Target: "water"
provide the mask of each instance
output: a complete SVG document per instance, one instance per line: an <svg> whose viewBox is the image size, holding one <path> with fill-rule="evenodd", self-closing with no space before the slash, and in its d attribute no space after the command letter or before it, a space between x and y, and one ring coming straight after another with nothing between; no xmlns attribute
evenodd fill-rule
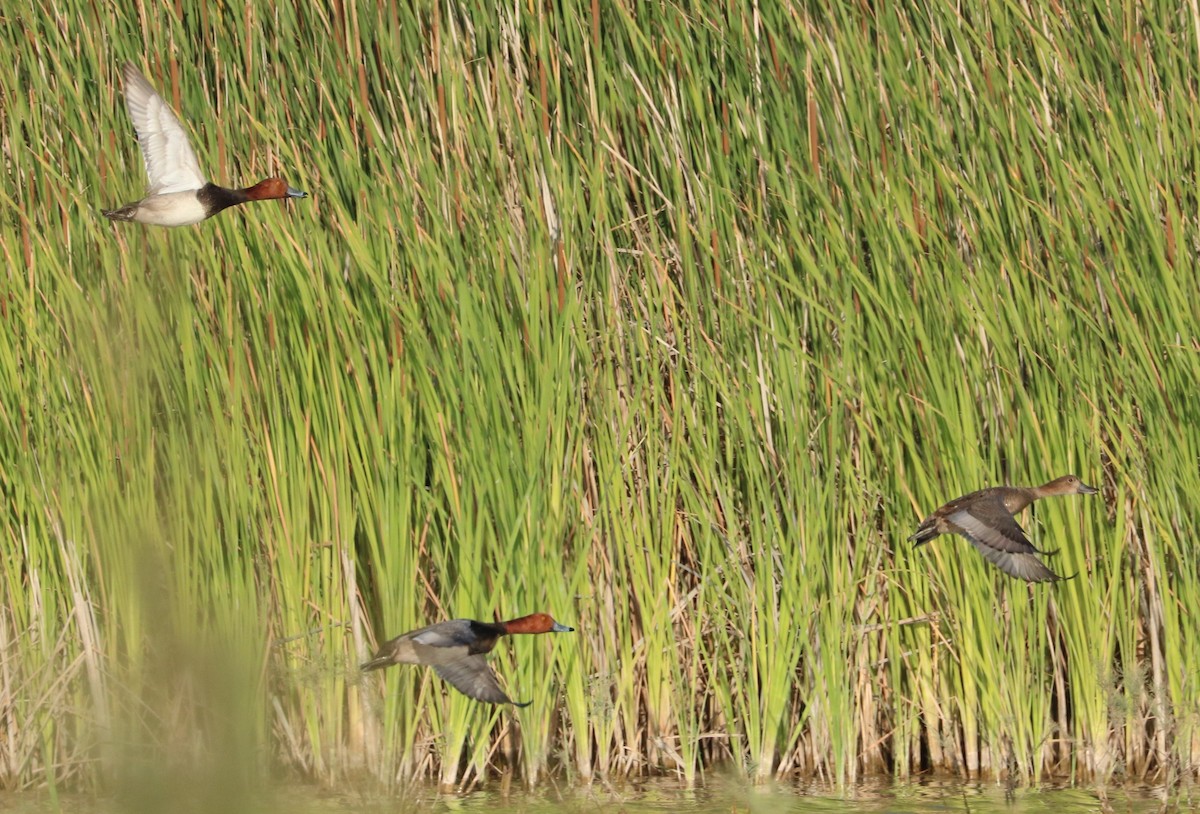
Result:
<svg viewBox="0 0 1200 814"><path fill-rule="evenodd" d="M62 795L56 801L47 793L11 794L0 796L0 810L6 814L142 814L230 814L238 810L254 814L504 814L564 814L678 812L685 814L998 814L1155 814L1198 809L1200 800L1194 790L1186 788L1169 793L1153 788L1109 788L1104 797L1094 789L1062 788L1019 789L1009 792L994 784L937 783L864 785L839 795L825 788L804 788L780 784L760 787L711 779L702 787L688 790L669 780L558 788L548 785L536 791L485 789L465 794L443 794L424 786L390 797L350 792L330 792L308 787L290 787L244 801L238 806L206 804L205 795L176 797L163 805Z"/></svg>
<svg viewBox="0 0 1200 814"><path fill-rule="evenodd" d="M368 814L395 814L399 812L438 814L588 814L592 812L710 814L995 814L1092 814L1109 811L1115 814L1156 814L1163 811L1163 793L1147 788L1108 790L1106 806L1095 790L1072 788L1020 789L1008 794L1003 787L992 784L930 783L926 784L881 784L859 787L844 795L835 794L828 789L799 788L781 784L756 788L739 782L710 782L698 789L686 789L671 781L659 780L608 787L549 789L502 794L493 790L443 796L432 791L384 800L357 799L340 795L325 801L275 809L262 809L262 814L284 811L306 814L358 811ZM1183 798L1184 808L1200 800ZM1178 792L1171 799L1177 803L1182 797Z"/></svg>

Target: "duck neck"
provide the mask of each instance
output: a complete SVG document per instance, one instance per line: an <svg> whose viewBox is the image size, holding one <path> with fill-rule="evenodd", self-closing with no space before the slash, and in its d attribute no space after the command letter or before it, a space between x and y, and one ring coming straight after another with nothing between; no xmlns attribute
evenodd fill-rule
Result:
<svg viewBox="0 0 1200 814"><path fill-rule="evenodd" d="M210 216L230 207L247 202L250 198L246 190L225 188L209 182L197 192L197 197Z"/></svg>
<svg viewBox="0 0 1200 814"><path fill-rule="evenodd" d="M1030 490L1034 495L1034 499L1038 499L1066 494L1057 481L1051 481L1036 487L1034 487Z"/></svg>
<svg viewBox="0 0 1200 814"><path fill-rule="evenodd" d="M1010 513L1015 515L1043 496L1040 492L1040 487L1010 487L1004 496L1005 507Z"/></svg>

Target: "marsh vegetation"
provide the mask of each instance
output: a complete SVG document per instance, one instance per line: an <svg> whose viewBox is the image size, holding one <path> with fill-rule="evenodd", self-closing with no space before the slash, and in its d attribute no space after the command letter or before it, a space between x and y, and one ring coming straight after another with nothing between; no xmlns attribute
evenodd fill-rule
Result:
<svg viewBox="0 0 1200 814"><path fill-rule="evenodd" d="M1053 4L879 4L506 4L494 18L436 4L128 5L65 0L6 11L0 19L0 167L0 489L4 510L0 620L0 786L91 786L125 767L179 767L233 787L273 771L329 783L425 780L456 786L509 772L534 785L553 770L570 780L666 773L691 781L718 765L755 780L801 776L845 784L873 774L1088 780L1195 777L1200 756L1200 578L1195 540L1200 514L1200 297L1195 296L1200 129L1195 9L1162 3L1097 5L1077 19ZM313 196L299 205L266 204L177 231L111 225L97 210L142 194L142 164L119 93L123 60L133 58L188 125L200 160L223 184L245 184L278 170ZM995 483L1037 483L1069 470L1101 490L1091 499L1040 503L1024 528L1073 581L1032 587L1006 578L950 536L915 551L904 539L944 499ZM356 669L380 641L440 619L514 617L538 609L576 628L569 637L519 637L497 650L498 671L528 709L481 706L413 667L365 678Z"/></svg>

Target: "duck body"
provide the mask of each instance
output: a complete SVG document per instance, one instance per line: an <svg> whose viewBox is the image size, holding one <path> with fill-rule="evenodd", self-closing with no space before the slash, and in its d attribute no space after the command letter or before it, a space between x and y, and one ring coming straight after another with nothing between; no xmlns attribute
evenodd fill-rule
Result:
<svg viewBox="0 0 1200 814"><path fill-rule="evenodd" d="M1065 579L1049 569L1037 556L1056 553L1036 549L1014 517L1035 501L1046 497L1076 494L1094 494L1097 490L1073 475L1065 475L1040 486L1028 487L999 486L982 489L949 501L924 519L910 538L918 547L942 534L954 533L964 537L990 562L1008 575L1030 582L1050 582Z"/></svg>
<svg viewBox="0 0 1200 814"><path fill-rule="evenodd" d="M502 690L494 673L485 660L503 635L572 632L572 628L557 622L547 614L537 613L509 621L490 623L467 619L457 619L437 623L401 635L381 645L373 658L360 666L363 671L377 670L396 664L430 665L441 678L469 697L492 704L510 703L516 706L527 706L529 702L514 702Z"/></svg>
<svg viewBox="0 0 1200 814"><path fill-rule="evenodd" d="M196 224L229 207L250 201L307 197L306 193L290 186L280 178L268 178L246 189L230 189L211 183L201 170L182 124L149 82L130 61L123 66L126 105L140 143L148 184L147 195L140 200L115 209L101 212L108 219L172 227Z"/></svg>
<svg viewBox="0 0 1200 814"><path fill-rule="evenodd" d="M125 205L115 210L102 211L103 215L111 220L140 222L144 224L174 227L197 224L214 214L209 212L195 191L153 194L136 202Z"/></svg>

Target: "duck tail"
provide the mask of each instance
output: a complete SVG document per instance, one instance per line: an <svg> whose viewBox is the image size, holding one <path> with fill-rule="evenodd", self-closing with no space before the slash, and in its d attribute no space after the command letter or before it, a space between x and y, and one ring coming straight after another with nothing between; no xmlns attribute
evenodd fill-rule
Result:
<svg viewBox="0 0 1200 814"><path fill-rule="evenodd" d="M114 210L101 210L101 214L110 220L123 221L132 221L136 214L138 206L134 204L130 204Z"/></svg>
<svg viewBox="0 0 1200 814"><path fill-rule="evenodd" d="M942 533L937 529L935 521L931 518L923 521L917 529L907 540L914 541L914 547L927 543Z"/></svg>

